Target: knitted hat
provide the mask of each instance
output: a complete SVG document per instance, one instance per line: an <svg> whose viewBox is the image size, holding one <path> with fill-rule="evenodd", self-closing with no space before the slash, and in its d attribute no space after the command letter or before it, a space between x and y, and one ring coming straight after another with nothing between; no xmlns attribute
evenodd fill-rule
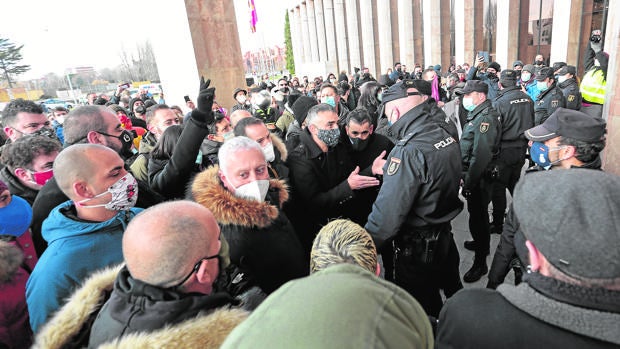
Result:
<svg viewBox="0 0 620 349"><path fill-rule="evenodd" d="M301 127L307 116L308 111L312 106L318 105L318 101L314 98L305 96L301 96L293 103L292 108L295 119Z"/></svg>
<svg viewBox="0 0 620 349"><path fill-rule="evenodd" d="M488 66L488 68L492 68L496 70L497 72L501 71L501 65L500 67L499 63L495 62L491 62Z"/></svg>

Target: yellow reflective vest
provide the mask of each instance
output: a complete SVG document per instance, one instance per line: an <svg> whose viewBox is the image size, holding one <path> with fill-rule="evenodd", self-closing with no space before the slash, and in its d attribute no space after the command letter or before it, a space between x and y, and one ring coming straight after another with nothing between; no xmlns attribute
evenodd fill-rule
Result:
<svg viewBox="0 0 620 349"><path fill-rule="evenodd" d="M582 95L583 100L590 103L604 104L605 100L606 81L604 77L603 71L600 69L590 69L584 76L581 83L580 87L580 91Z"/></svg>

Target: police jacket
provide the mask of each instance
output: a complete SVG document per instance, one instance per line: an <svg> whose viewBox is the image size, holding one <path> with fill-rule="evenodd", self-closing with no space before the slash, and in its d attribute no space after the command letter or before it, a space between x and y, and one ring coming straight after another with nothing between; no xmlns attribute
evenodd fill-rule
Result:
<svg viewBox="0 0 620 349"><path fill-rule="evenodd" d="M522 147L527 146L527 141L524 135L524 131L534 126L534 104L527 94L523 92L519 87L514 86L505 88L498 93L498 95L493 102L493 106L500 115L501 129L501 148Z"/></svg>
<svg viewBox="0 0 620 349"><path fill-rule="evenodd" d="M535 105L535 125L539 125L543 123L558 107L566 108L566 100L561 90L554 83L548 90L541 92L536 100Z"/></svg>
<svg viewBox="0 0 620 349"><path fill-rule="evenodd" d="M465 172L463 189L469 189L478 185L485 174L494 157L498 155L499 151L499 143L501 135L500 114L492 107L492 103L487 99L468 114L467 122L464 127L460 142L463 171Z"/></svg>
<svg viewBox="0 0 620 349"><path fill-rule="evenodd" d="M399 139L388 156L384 171L383 183L365 228L372 236L378 248L401 232L415 231L451 221L464 207L458 196L461 167L457 140L433 122L430 107L427 103L422 103L406 113L388 129L388 136Z"/></svg>
<svg viewBox="0 0 620 349"><path fill-rule="evenodd" d="M561 83L558 83L558 87L561 89L563 94L566 99L566 108L576 110L581 110L581 102L582 96L579 90L578 84L575 78L571 78Z"/></svg>

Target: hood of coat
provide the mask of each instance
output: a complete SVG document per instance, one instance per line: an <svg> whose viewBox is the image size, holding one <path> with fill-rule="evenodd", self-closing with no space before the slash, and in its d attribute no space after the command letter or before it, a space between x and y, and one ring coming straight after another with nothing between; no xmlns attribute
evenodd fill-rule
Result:
<svg viewBox="0 0 620 349"><path fill-rule="evenodd" d="M249 315L245 310L222 308L206 315L201 315L175 325L147 333L134 333L123 337L118 341L100 346L100 348L175 347L185 347L218 348L231 331ZM61 348L74 341L77 334L81 331L83 326L90 325L91 317L100 310L112 290L116 278L123 265L102 270L94 274L71 296L67 302L39 332L36 336L33 348ZM193 347L187 343L195 344Z"/></svg>
<svg viewBox="0 0 620 349"><path fill-rule="evenodd" d="M286 161L286 160L288 156L288 152L284 143L278 136L272 133L270 136L273 145L275 149L279 152L280 156L280 158L283 162Z"/></svg>
<svg viewBox="0 0 620 349"><path fill-rule="evenodd" d="M288 199L288 187L283 180L270 179L269 194L274 193L278 195L280 208L267 201L261 202L239 198L229 191L222 185L218 174L219 170L219 166L212 166L196 176L191 187L191 195L193 200L209 209L214 215L218 223L225 225L238 225L246 227L254 227L263 228L269 226L279 216L279 210Z"/></svg>
<svg viewBox="0 0 620 349"><path fill-rule="evenodd" d="M11 281L11 280L20 267L24 258L23 252L14 244L9 242L1 241L0 239L0 285Z"/></svg>

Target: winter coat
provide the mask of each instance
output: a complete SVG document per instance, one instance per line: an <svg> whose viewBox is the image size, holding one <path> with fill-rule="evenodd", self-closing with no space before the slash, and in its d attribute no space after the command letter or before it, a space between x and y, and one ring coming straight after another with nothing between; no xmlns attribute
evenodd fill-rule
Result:
<svg viewBox="0 0 620 349"><path fill-rule="evenodd" d="M150 152L155 146L157 140L154 134L149 131L142 139L140 143L139 150L139 154L130 166L132 174L137 180L142 181L148 182L148 165L150 157Z"/></svg>
<svg viewBox="0 0 620 349"><path fill-rule="evenodd" d="M2 296L0 298L0 347L12 349L25 348L29 347L32 341L32 332L30 328L28 312L25 296L26 284L29 274L23 264L24 256L18 247L13 243L0 240L0 293Z"/></svg>
<svg viewBox="0 0 620 349"><path fill-rule="evenodd" d="M284 285L264 301L250 316L246 321L233 330L222 346L223 349L236 348L379 348L433 348L433 335L427 315L415 299L404 290L393 283L383 280L358 266L350 264L336 264L305 278L292 281Z"/></svg>
<svg viewBox="0 0 620 349"><path fill-rule="evenodd" d="M112 218L103 222L89 222L80 220L75 215L75 208L72 201L68 201L54 208L43 224L42 236L48 243L48 247L41 257L27 283L26 294L31 324L34 334L61 305L64 299L69 296L78 285L93 271L122 262L122 235L130 220L143 209L133 208L128 211L120 211Z"/></svg>
<svg viewBox="0 0 620 349"><path fill-rule="evenodd" d="M270 180L269 192L264 202L244 199L235 196L222 185L218 175L219 166L213 166L196 176L191 188L191 194L193 199L210 210L214 215L229 245L231 262L246 270L255 280L257 285L266 293L271 293L287 281L307 275L309 269L308 264L300 243L291 224L285 214L281 210L282 206L288 199L287 185L281 180Z"/></svg>
<svg viewBox="0 0 620 349"><path fill-rule="evenodd" d="M271 133L270 136L274 149L275 157L274 161L273 161L268 164L270 176L270 178L275 179L289 180L289 171L288 167L285 163L288 157L288 151L283 141L275 134Z"/></svg>
<svg viewBox="0 0 620 349"><path fill-rule="evenodd" d="M122 265L94 272L77 291L73 293L66 303L50 320L35 337L35 343L32 349L80 348L87 345L92 322L109 296ZM247 312L239 309L233 309L221 308L207 315L200 315L179 323L149 332L139 332L125 335L120 340L103 344L99 348L218 348L232 329L247 317Z"/></svg>

